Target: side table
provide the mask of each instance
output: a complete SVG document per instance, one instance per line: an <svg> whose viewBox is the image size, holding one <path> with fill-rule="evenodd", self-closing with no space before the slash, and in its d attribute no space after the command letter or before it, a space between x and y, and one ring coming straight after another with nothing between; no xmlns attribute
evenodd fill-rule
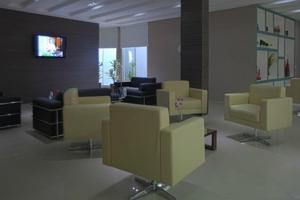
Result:
<svg viewBox="0 0 300 200"><path fill-rule="evenodd" d="M205 144L205 148L209 150L215 151L217 148L217 130L208 128L205 131L205 137L210 136L211 136L211 145Z"/></svg>

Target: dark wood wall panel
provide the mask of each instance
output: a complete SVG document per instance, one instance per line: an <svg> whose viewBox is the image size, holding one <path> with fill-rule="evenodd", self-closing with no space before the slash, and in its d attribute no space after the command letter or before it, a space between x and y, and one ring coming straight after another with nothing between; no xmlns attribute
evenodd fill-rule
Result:
<svg viewBox="0 0 300 200"><path fill-rule="evenodd" d="M191 87L201 88L208 89L208 78L209 76L208 69L208 7L209 3L208 0L181 0L181 80L189 80Z"/></svg>
<svg viewBox="0 0 300 200"><path fill-rule="evenodd" d="M3 91L5 95L20 96L26 101L30 101L33 98L39 96L47 96L51 88L63 90L70 87L89 88L98 87L98 57L99 35L99 24L89 23L59 18L14 11L4 9L0 9L0 91ZM35 58L33 55L32 36L36 33L51 34L65 36L67 40L66 58L60 59L51 59Z"/></svg>

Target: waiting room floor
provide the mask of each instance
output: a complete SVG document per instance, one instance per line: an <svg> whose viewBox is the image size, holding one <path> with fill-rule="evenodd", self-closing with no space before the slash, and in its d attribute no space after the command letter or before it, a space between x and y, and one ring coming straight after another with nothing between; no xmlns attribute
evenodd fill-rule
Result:
<svg viewBox="0 0 300 200"><path fill-rule="evenodd" d="M68 144L61 141L51 141L37 134L32 128L31 109L30 105L23 105L23 127L0 131L0 200L7 200L111 200L126 199L133 194L132 188L138 186L134 183L132 175L103 165L100 151L95 151L91 159L88 153L67 152ZM228 136L251 130L249 128L223 121L223 103L213 103L210 107L210 114L206 118L207 127L217 128L219 132L218 139L218 150L214 152L206 151L206 160L205 164L169 191L179 199L189 200L300 200L300 117L294 116L294 123L291 128L274 132L271 148L256 144L241 144L226 137ZM144 200L157 200L162 198L156 195L149 195Z"/></svg>

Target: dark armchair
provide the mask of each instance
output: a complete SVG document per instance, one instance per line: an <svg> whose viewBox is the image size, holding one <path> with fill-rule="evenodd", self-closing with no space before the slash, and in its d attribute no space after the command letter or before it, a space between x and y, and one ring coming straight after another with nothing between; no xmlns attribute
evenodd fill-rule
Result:
<svg viewBox="0 0 300 200"><path fill-rule="evenodd" d="M156 91L157 89L161 89L161 83L157 83L155 78L149 78L133 77L130 82L119 82L115 83L115 87L126 87L126 93L127 93L125 98L124 101L128 103L141 104L152 105L156 105Z"/></svg>
<svg viewBox="0 0 300 200"><path fill-rule="evenodd" d="M0 92L0 129L10 128L13 127L20 126L21 124L21 104L22 102L20 97L4 97L2 92Z"/></svg>

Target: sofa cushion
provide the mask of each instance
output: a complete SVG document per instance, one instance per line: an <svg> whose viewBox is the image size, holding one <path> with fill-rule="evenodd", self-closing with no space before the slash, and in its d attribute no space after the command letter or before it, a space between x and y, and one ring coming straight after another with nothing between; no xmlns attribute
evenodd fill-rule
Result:
<svg viewBox="0 0 300 200"><path fill-rule="evenodd" d="M202 105L202 103L200 99L197 99L189 97L185 97L181 99L183 100L181 101L179 100L178 110L182 110L195 109L201 109Z"/></svg>
<svg viewBox="0 0 300 200"><path fill-rule="evenodd" d="M139 88L140 84L143 83L154 83L156 82L156 78L147 78L137 77L133 77L131 80L131 87L135 87Z"/></svg>
<svg viewBox="0 0 300 200"><path fill-rule="evenodd" d="M249 103L252 104L260 105L262 99L275 98L285 97L286 95L285 88L280 86L271 86L255 85L251 85L250 88L249 99Z"/></svg>
<svg viewBox="0 0 300 200"><path fill-rule="evenodd" d="M260 120L260 106L253 104L241 104L239 105L234 105L230 106L230 115L233 117L248 121L257 122L261 121Z"/></svg>

